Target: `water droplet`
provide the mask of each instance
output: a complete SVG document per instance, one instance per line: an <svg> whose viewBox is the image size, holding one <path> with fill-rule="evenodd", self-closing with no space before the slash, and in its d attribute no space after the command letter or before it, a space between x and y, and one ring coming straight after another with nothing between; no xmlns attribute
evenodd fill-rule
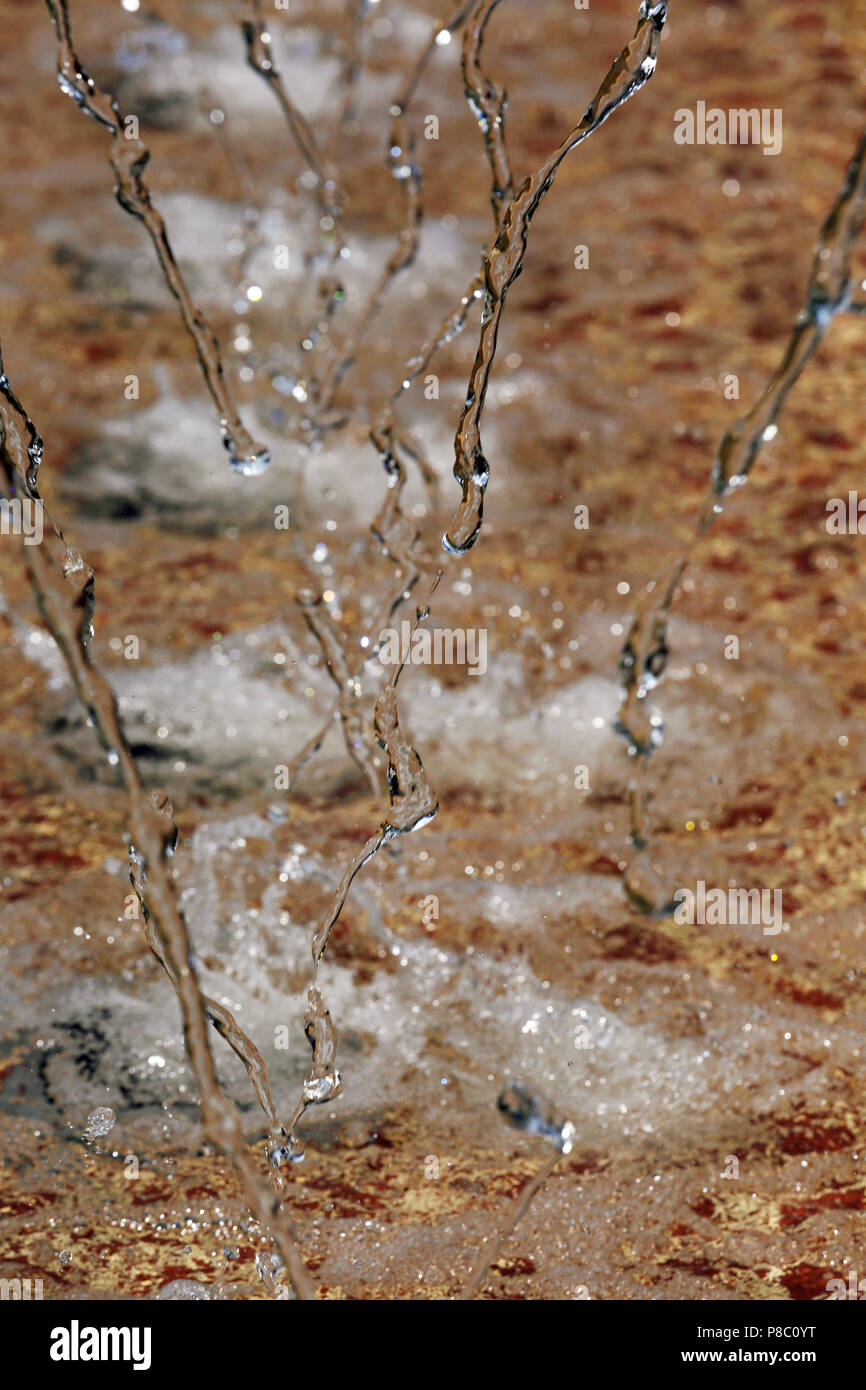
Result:
<svg viewBox="0 0 866 1390"><path fill-rule="evenodd" d="M92 1138L101 1137L108 1134L114 1126L116 1119L115 1112L109 1107L96 1107L88 1116L87 1123L84 1133L84 1138Z"/></svg>
<svg viewBox="0 0 866 1390"><path fill-rule="evenodd" d="M245 477L258 476L265 472L271 464L271 451L265 446L258 447L254 446L251 450L242 452L236 451L232 442L227 442L231 465L235 471Z"/></svg>

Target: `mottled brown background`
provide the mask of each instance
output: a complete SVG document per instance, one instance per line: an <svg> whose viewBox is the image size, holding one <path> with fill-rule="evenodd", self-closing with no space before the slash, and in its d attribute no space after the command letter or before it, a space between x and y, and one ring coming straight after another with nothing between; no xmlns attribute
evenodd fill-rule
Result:
<svg viewBox="0 0 866 1390"><path fill-rule="evenodd" d="M612 731L620 634L635 594L684 544L705 487L715 441L738 413L721 380L736 373L745 409L775 365L804 292L815 237L866 118L866 41L856 0L672 4L657 73L646 89L565 163L534 225L524 274L510 295L484 435L492 466L485 533L442 582L435 621L489 629L489 673L412 670L401 683L403 716L442 800L437 821L375 861L348 902L330 952L346 1094L305 1121L309 1157L289 1174L289 1202L317 1280L330 1297L448 1297L545 1152L495 1113L502 1080L522 1074L574 1120L578 1139L489 1274L487 1298L824 1298L828 1277L865 1269L863 1027L866 554L862 538L827 536L825 502L862 486L866 326L841 318L792 395L777 438L700 551L676 611L671 669L656 698L668 728L652 767L659 846L684 878L782 889L788 932L682 927L635 917L624 899L627 756ZM57 90L49 15L35 0L6 0L0 67L0 339L7 371L46 440L45 501L97 572L96 654L118 682L147 780L170 788L186 849L197 830L206 851L193 927L204 962L272 1062L281 1109L290 1109L306 1061L300 1021L310 932L345 864L381 817L335 735L289 800L290 820L269 824L273 765L291 758L323 710L328 688L292 598L301 577L294 545L270 523L275 503L297 504L302 459L255 381L238 392L276 459L262 482L230 479L193 354L140 228L113 203L107 137ZM2 862L2 1276L41 1277L51 1298L146 1298L184 1278L258 1298L254 1253L262 1247L227 1163L202 1151L171 991L123 908L124 801L42 644L16 541L0 542ZM77 47L87 67L141 117L152 183L183 268L237 367L225 229L243 222L245 192L196 102L205 83L273 216L309 233L312 201L295 183L302 169L266 91L246 69L230 3L164 0L146 12L72 0ZM327 545L342 624L356 633L361 595L385 593L390 573L366 530L383 488L362 421L470 277L490 221L482 141L463 103L454 45L436 58L414 111L440 116L440 141L421 142L428 229L419 262L391 296L344 394L354 421L305 467L307 539ZM505 3L490 26L486 65L509 88L508 143L520 179L575 121L636 20L634 1ZM387 104L438 7L425 2L377 7L395 28L373 36L357 124L340 153L350 246L348 317L400 224L401 197L384 164ZM433 542L456 499L448 451L474 347L475 322L439 360L440 401L415 390L404 409L443 478L440 512L423 517ZM676 147L673 112L696 103L783 109L784 149ZM328 109L323 58L341 41L343 9L331 0L274 19L300 99ZM257 344L295 343L310 302L303 272L243 314ZM112 1105L118 1122L97 1153L81 1136L93 1104ZM245 1080L231 1058L220 1069L260 1140ZM141 638L140 677L115 648L128 632ZM419 901L431 892L441 900L435 931L424 928ZM164 690L164 736L144 715ZM141 401L123 400L127 374L140 375ZM585 1009L592 1048L570 1041ZM740 637L740 661L723 660L725 635ZM571 525L577 503L590 506L589 531ZM573 788L578 763L590 769L590 794ZM288 1055L271 1042L282 1023L292 1030ZM589 246L590 269L574 270L575 245ZM142 1163L137 1182L123 1176L127 1153ZM720 1178L733 1154L740 1178Z"/></svg>

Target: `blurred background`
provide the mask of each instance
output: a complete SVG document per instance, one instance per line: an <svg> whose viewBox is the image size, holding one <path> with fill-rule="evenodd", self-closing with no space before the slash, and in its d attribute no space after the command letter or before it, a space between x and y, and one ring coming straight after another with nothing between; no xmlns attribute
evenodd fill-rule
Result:
<svg viewBox="0 0 866 1390"><path fill-rule="evenodd" d="M432 622L487 632L487 669L407 667L399 684L401 719L441 800L433 824L388 845L355 881L319 977L339 1035L344 1094L302 1120L307 1159L287 1172L288 1204L323 1295L372 1298L449 1297L546 1152L543 1141L510 1129L495 1107L501 1087L517 1077L575 1124L576 1140L489 1272L485 1298L826 1298L827 1279L864 1266L863 1028L866 561L860 536L827 534L826 502L863 486L864 323L840 317L790 398L776 437L695 556L673 615L669 672L654 696L666 729L649 771L658 851L683 881L782 889L785 930L679 925L634 914L621 885L629 857L628 754L616 731L618 654L635 600L689 540L718 439L764 388L803 301L815 239L866 121L866 41L855 0L673 2L653 81L565 161L532 226L524 273L510 291L482 431L492 473L478 545L446 563ZM351 333L406 222L405 186L389 172L390 107L445 8L423 0L355 6L332 0L265 11L282 75L343 190L343 298L320 334L321 207L273 94L248 66L236 8L219 0L71 3L77 53L152 150L147 178L190 292L219 335L228 379L250 432L271 447L272 466L257 478L232 472L194 353L142 227L114 202L109 137L58 90L54 33L44 5L7 0L1 65L0 336L6 372L47 443L39 484L48 509L96 571L95 656L112 681L146 784L167 788L180 826L177 877L206 989L232 1009L266 1058L280 1114L291 1113L310 1056L302 1025L312 934L342 873L385 814L335 727L287 794L274 783L325 720L335 689L294 597L313 577L356 660L395 575L370 529L387 481L368 431L405 367L469 286L492 228L484 141L462 93L459 36L437 45L409 110L425 205L417 259L390 287L337 392L334 421L309 447L307 384ZM227 1162L204 1146L173 993L126 908L125 803L32 602L17 540L1 539L0 1051L2 1276L41 1278L50 1298L263 1297L254 1257L268 1249ZM508 93L506 140L518 185L574 126L636 22L637 0L541 0L526 7L503 0L488 26L483 67ZM452 442L478 337L479 308L395 409L437 480L411 467L403 502L432 558L459 498ZM675 111L697 105L781 109L783 147L676 145ZM217 1047L220 1075L263 1151L261 1118L241 1063ZM360 670L360 708L368 719L383 672L372 661Z"/></svg>

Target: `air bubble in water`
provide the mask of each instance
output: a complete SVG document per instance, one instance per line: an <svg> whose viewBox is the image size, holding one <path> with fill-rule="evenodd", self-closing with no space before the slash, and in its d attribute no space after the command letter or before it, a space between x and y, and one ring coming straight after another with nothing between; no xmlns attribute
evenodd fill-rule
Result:
<svg viewBox="0 0 866 1390"><path fill-rule="evenodd" d="M156 1300L163 1301L185 1300L190 1301L205 1301L210 1299L211 1295L207 1285L198 1281L179 1279L171 1282L162 1287L156 1295Z"/></svg>

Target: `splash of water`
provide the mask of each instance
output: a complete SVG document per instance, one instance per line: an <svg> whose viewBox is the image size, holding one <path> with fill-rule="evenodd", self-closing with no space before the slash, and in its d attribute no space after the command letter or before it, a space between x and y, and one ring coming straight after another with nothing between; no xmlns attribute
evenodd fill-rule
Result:
<svg viewBox="0 0 866 1390"><path fill-rule="evenodd" d="M866 132L858 144L834 204L821 228L806 290L804 305L797 317L779 365L753 407L722 436L712 464L708 490L689 543L664 576L650 585L633 617L618 660L623 692L617 727L636 766L630 782L631 838L637 853L625 871L624 884L631 903L640 913L664 915L675 911L675 886L664 882L651 861L651 832L646 783L648 761L663 739L661 716L650 708L647 697L662 677L669 661L668 624L679 583L695 549L723 509L723 500L746 483L763 446L777 434L777 421L788 396L834 319L849 310L861 312L851 274L852 253L866 214Z"/></svg>
<svg viewBox="0 0 866 1390"><path fill-rule="evenodd" d="M210 1140L234 1162L254 1213L273 1238L300 1299L315 1297L291 1223L247 1148L238 1112L219 1084L209 1040L207 1006L197 982L187 925L167 866L178 839L167 798L147 795L134 757L122 729L114 691L91 657L88 645L92 624L94 575L79 555L69 564L70 549L48 515L41 545L21 547L37 606L64 659L74 687L113 766L118 768L126 791L130 837L135 849L135 865L143 886L146 875L151 939L174 985L182 1012L185 1047L199 1088L202 1123ZM10 385L0 354L0 464L8 487L39 501L27 480L32 461L26 443L38 437L33 424ZM221 1020L237 1051L241 1047L240 1034L227 1014Z"/></svg>
<svg viewBox="0 0 866 1390"><path fill-rule="evenodd" d="M498 1100L498 1109L516 1127L532 1135L539 1136L552 1143L554 1150L527 1184L513 1205L508 1216L496 1232L483 1243L477 1259L459 1295L459 1301L469 1301L480 1292L486 1273L538 1193L542 1190L563 1156L571 1152L575 1130L574 1124L560 1115L554 1106L546 1099L534 1096L519 1082L512 1082L501 1093Z"/></svg>
<svg viewBox="0 0 866 1390"><path fill-rule="evenodd" d="M240 29L245 43L248 64L266 83L276 98L288 129L312 176L320 214L320 235L325 251L327 266L318 281L317 296L320 311L315 326L304 334L301 343L303 351L309 352L328 327L337 307L345 297L344 285L336 272L341 258L346 252L342 226L343 195L320 153L316 137L308 121L292 98L275 58L272 36L262 17L260 0L243 0ZM350 105L355 59L350 51L348 74L344 74L345 97L338 121L345 120ZM353 51L357 51L357 22L365 7L356 5L353 26ZM311 389L310 383L301 383L308 393Z"/></svg>
<svg viewBox="0 0 866 1390"><path fill-rule="evenodd" d="M304 590L297 596L297 603L311 632L318 641L324 656L329 674L339 691L338 707L346 747L353 760L366 777L373 795L379 791L379 779L375 760L371 747L371 735L365 727L358 705L361 688L356 673L350 671L341 632L329 611L322 596L311 590Z"/></svg>
<svg viewBox="0 0 866 1390"><path fill-rule="evenodd" d="M478 0L463 11L466 19L462 60L464 90L481 128L491 172L491 203L495 228L493 244L485 256L482 271L488 287L485 315L490 309L490 277L499 246L512 268L498 301L497 322L504 306L506 288L521 271L529 222L567 152L602 124L608 115L644 85L654 67L667 5L641 5L636 35L614 63L579 126L542 167L542 171L515 195L505 140L505 94L482 70L482 49L486 26L501 0ZM389 753L388 781L392 810L346 870L313 941L314 977L309 999L319 998L316 983L320 961L355 878L391 835L417 829L435 816L438 804L414 749L401 738L397 716L396 689L402 665L395 668L376 705L375 730L380 743ZM417 529L402 512L399 504L406 474L394 439L393 406L401 391L415 379L440 345L462 329L475 294L473 286L455 311L445 319L438 335L410 362L400 388L387 401L370 436L382 457L389 483L385 500L373 524L373 532L414 583L420 578ZM315 1060L300 1100L288 1124L291 1140L285 1156L303 1158L303 1147L294 1130L314 1094L317 1077ZM444 549L460 555L476 540L481 523L482 492L477 498L476 525L466 545L453 545L446 534ZM497 341L486 337L482 318L482 347L486 353L485 390ZM352 675L327 657L332 635L317 634L329 665L341 670L343 682ZM328 1052L332 1074L337 1040L329 1017ZM305 757L321 745L327 725L304 750ZM466 412L457 437L465 440ZM430 611L418 609L416 626ZM561 1132L562 1145L570 1144L570 1133ZM549 1135L550 1131L539 1128L532 1131ZM532 1112L541 1127L540 1113ZM477 430L480 407L474 425Z"/></svg>
<svg viewBox="0 0 866 1390"><path fill-rule="evenodd" d="M465 554L477 540L483 520L483 502L491 471L481 445L480 424L497 347L498 335L509 289L523 269L530 224L566 155L593 134L622 105L644 86L655 70L662 30L667 16L667 3L642 0L635 35L614 61L579 123L534 173L523 181L504 209L500 233L483 263L485 296L478 347L455 440L454 476L462 484L462 499L442 540L443 547L456 557ZM497 126L481 108L489 136Z"/></svg>
<svg viewBox="0 0 866 1390"><path fill-rule="evenodd" d="M482 53L487 24L502 0L476 0L464 24L461 54L461 68L465 97L483 133L485 149L491 170L491 204L494 220L494 238L500 231L503 207L513 195L513 180L505 136L506 93L489 78L482 68ZM476 301L482 299L484 282L483 259L490 254L492 240L484 252L481 265L455 307L445 315L436 333L406 364L397 385L383 404L370 433L371 441L379 453L386 470L390 471L397 453L404 452L417 463L428 489L438 488L438 477L425 459L403 434L395 435L394 410L396 404L427 369L436 353L461 333Z"/></svg>
<svg viewBox="0 0 866 1390"><path fill-rule="evenodd" d="M536 1098L519 1082L512 1082L501 1092L497 1102L498 1109L512 1124L530 1134L540 1136L554 1143L564 1155L571 1151L575 1130L574 1124L563 1117L549 1101Z"/></svg>
<svg viewBox="0 0 866 1390"><path fill-rule="evenodd" d="M406 221L388 258L352 327L336 350L322 376L313 383L313 394L318 404L311 426L311 438L317 437L327 420L338 390L354 363L359 345L368 332L381 309L393 281L413 264L417 256L423 213L422 197L423 179L421 168L413 157L413 141L407 122L410 105L430 61L439 46L440 34L458 31L472 6L464 2L444 24L435 27L402 88L391 104L392 125L387 159L391 174L406 191Z"/></svg>
<svg viewBox="0 0 866 1390"><path fill-rule="evenodd" d="M483 278L479 270L457 306L446 315L437 332L405 366L399 382L383 404L370 431L370 439L379 454L387 479L385 498L371 525L372 534L399 568L396 591L387 598L385 609L368 627L359 644L362 654L375 649L375 637L417 584L423 567L419 550L420 530L400 508L407 475L401 455L406 453L419 467L425 483L432 492L438 485L437 476L419 450L394 425L394 406L425 370L441 347L454 340L465 326L473 303L480 297ZM439 37L464 25L461 64L465 94L485 133L485 145L493 177L492 201L496 231L500 224L500 202L513 188L504 130L506 95L482 72L482 48L488 20L502 0L474 0L473 4L463 6L442 29L435 31L410 73L401 96L391 108L401 129L425 63ZM335 713L333 709L318 732L309 740L291 765L290 786L305 763L322 745ZM354 688L364 657L347 676ZM391 157L402 148L392 127ZM414 171L420 187L421 171Z"/></svg>
<svg viewBox="0 0 866 1390"><path fill-rule="evenodd" d="M131 136L132 127L121 116L115 100L100 90L85 70L74 49L67 0L45 0L55 28L58 46L57 66L60 89L112 136L111 164L116 177L115 196L122 209L143 223L154 246L167 286L178 303L185 326L192 339L206 384L217 410L223 443L233 468L245 477L259 475L270 465L271 453L265 445L255 442L242 423L224 372L219 342L211 326L192 299L173 254L163 218L153 204L143 175L151 154L140 138Z"/></svg>
<svg viewBox="0 0 866 1390"><path fill-rule="evenodd" d="M130 801L133 881L147 895L146 918L149 940L177 990L183 1013L186 1044L201 1093L203 1118L209 1136L230 1154L242 1177L254 1212L272 1230L279 1253L266 1270L271 1279L284 1267L300 1297L313 1296L293 1229L258 1173L244 1144L238 1117L216 1081L206 1024L215 1026L245 1064L270 1125L269 1157L276 1182L282 1161L302 1153L294 1128L307 1106L336 1098L343 1083L336 1065L338 1034L317 985L318 968L355 876L387 840L422 827L435 816L439 804L418 755L401 731L397 707L398 666L377 699L373 728L376 740L387 756L388 813L345 874L313 940L314 973L305 1016L305 1032L314 1055L289 1127L278 1126L262 1057L227 1012L199 992L188 935L166 865L178 838L166 796L148 797L121 730L111 689L88 660L86 644L91 628L93 577L78 555L66 551L65 573L78 587L73 628L63 605L42 607L81 694L97 692L90 708L98 731L123 775ZM450 22L434 32L394 106L390 158L393 176L407 188L407 223L359 319L335 354L317 397L319 424L323 400L329 408L393 279L415 259L421 222L421 179L405 124L410 102L442 30L454 31L469 18L463 53L463 83L483 133L491 169L495 239L484 261L485 316L490 308L491 265L500 267L503 237L515 236L521 264L530 220L565 153L589 134L649 77L666 6L643 4L635 37L613 66L577 131L546 163L550 175L538 187L534 203L520 200L532 178L515 195L504 143L505 94L482 74L480 52L486 25L499 0L462 5ZM72 46L66 0L47 0L58 37L60 79L64 90L112 135L118 199L126 210L144 222L197 349L207 383L219 409L228 448L236 455L241 426L225 384L217 341L189 298L141 175L150 155L140 142L126 141L117 107L82 70ZM398 569L398 591L388 596L389 612L405 599L423 572L418 530L399 507L406 474L398 449L423 464L409 442L395 434L389 420L383 433L387 492L371 528ZM483 284L479 275L432 340L406 369L413 381L436 350L461 330ZM355 678L335 630L317 619L309 624L318 642L333 651L329 666L342 690ZM234 460L246 472L260 471L264 464L251 447ZM265 62L263 34L257 30L251 37L257 61ZM45 576L39 572L33 586L37 596L53 593ZM356 730L350 720L341 719L350 749ZM519 272L520 263L501 292L496 323L504 305L505 290ZM17 450L19 486L28 448ZM419 608L415 626L427 618L430 607ZM495 333L486 369L488 377L495 351ZM315 595L308 604L311 614L318 610ZM17 417L10 417L9 433L18 427Z"/></svg>
<svg viewBox="0 0 866 1390"><path fill-rule="evenodd" d="M303 1145L294 1130L308 1106L332 1099L340 1090L340 1077L335 1065L338 1035L317 986L319 967L333 929L338 921L354 879L387 841L399 835L408 834L428 824L438 812L438 799L425 773L420 757L400 729L397 704L397 684L405 663L405 659L394 667L393 673L377 699L374 723L376 738L387 754L388 813L347 869L313 938L313 979L309 990L305 1032L313 1048L313 1061L303 1085L301 1098L288 1124L290 1139L286 1154L296 1160L304 1157ZM418 608L412 632L429 616L429 608Z"/></svg>
<svg viewBox="0 0 866 1390"><path fill-rule="evenodd" d="M202 1003L208 1020L242 1062L249 1077L268 1126L270 1147L278 1147L287 1140L286 1132L281 1124L272 1098L268 1072L263 1058L250 1037L245 1033L229 1010L213 998L202 994ZM129 868L130 882L138 898L147 942L154 956L163 968L176 991L178 987L178 979L166 955L159 932L148 908L147 883L147 869L145 857L130 842L129 851ZM164 790L156 789L149 794L152 803L165 822L166 855L170 857L174 852L179 838L170 800ZM277 1186L282 1191L282 1181L275 1171Z"/></svg>

